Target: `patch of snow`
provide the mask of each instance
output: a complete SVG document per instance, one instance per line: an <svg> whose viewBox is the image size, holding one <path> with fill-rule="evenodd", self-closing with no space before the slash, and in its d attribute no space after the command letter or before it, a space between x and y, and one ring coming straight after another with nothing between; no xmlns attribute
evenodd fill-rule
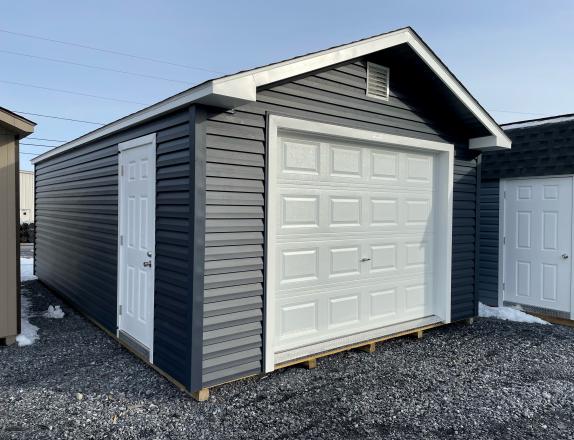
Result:
<svg viewBox="0 0 574 440"><path fill-rule="evenodd" d="M540 324L549 325L549 323L537 317L528 314L516 308L506 307L491 307L479 302L479 317L492 318L517 322L533 323Z"/></svg>
<svg viewBox="0 0 574 440"><path fill-rule="evenodd" d="M39 338L38 333L39 328L29 322L30 312L30 301L25 296L21 296L21 332L16 338L17 343L20 347L32 345L35 341Z"/></svg>
<svg viewBox="0 0 574 440"><path fill-rule="evenodd" d="M65 315L64 311L63 311L59 305L55 306L50 305L47 310L48 311L44 312L43 317L53 319L62 319Z"/></svg>
<svg viewBox="0 0 574 440"><path fill-rule="evenodd" d="M20 259L21 277L21 281L26 281L33 280L37 279L33 272L34 264L34 260L33 258L29 258L21 257Z"/></svg>

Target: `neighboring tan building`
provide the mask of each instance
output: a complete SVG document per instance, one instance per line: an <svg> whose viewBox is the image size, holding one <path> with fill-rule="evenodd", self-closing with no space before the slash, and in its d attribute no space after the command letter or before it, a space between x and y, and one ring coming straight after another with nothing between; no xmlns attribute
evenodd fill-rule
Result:
<svg viewBox="0 0 574 440"><path fill-rule="evenodd" d="M20 170L20 223L34 223L34 172L30 171Z"/></svg>
<svg viewBox="0 0 574 440"><path fill-rule="evenodd" d="M0 341L8 345L14 342L16 337L20 331L20 302L19 289L20 283L18 230L19 226L19 139L27 136L33 132L35 123L0 107Z"/></svg>

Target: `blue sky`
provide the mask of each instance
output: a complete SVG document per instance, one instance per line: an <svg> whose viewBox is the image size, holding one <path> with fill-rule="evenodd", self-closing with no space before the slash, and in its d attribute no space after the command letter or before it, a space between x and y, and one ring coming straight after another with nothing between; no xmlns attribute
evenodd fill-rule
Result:
<svg viewBox="0 0 574 440"><path fill-rule="evenodd" d="M22 0L5 4L0 19L0 29L159 59L189 66L184 67L152 62L0 32L0 105L16 111L60 116L94 122L109 122L211 77L265 64L409 25L417 31L497 121L504 122L574 112L574 4L571 0L543 1L431 1L397 0L377 1L223 0L211 1L167 0L161 1L137 0L84 2L64 0L50 2ZM70 140L98 126L28 115L39 125L32 137L63 141ZM176 82L92 69L35 58L29 55L98 66L180 81ZM75 95L18 85L14 83L59 89L112 98L117 101ZM22 145L22 152L35 154L48 150L43 147ZM56 146L60 142L26 139L22 142ZM31 169L28 153L21 156L22 169Z"/></svg>

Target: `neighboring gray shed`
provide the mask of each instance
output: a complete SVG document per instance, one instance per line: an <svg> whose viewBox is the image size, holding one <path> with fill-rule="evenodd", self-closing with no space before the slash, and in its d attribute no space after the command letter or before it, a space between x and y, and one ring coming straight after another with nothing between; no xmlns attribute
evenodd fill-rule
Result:
<svg viewBox="0 0 574 440"><path fill-rule="evenodd" d="M483 149L510 148L510 141L492 119L410 27L404 29L206 82L88 134L36 158L36 273L39 279L182 386L204 399L207 388L239 378L270 371L293 362L386 337L476 316L477 308L476 284L478 163Z"/></svg>
<svg viewBox="0 0 574 440"><path fill-rule="evenodd" d="M0 341L5 344L12 344L20 331L20 301L19 234L19 140L25 137L33 132L35 124L28 120L0 107Z"/></svg>
<svg viewBox="0 0 574 440"><path fill-rule="evenodd" d="M480 249L480 300L490 305L519 305L528 311L556 318L574 319L574 290L572 286L573 213L574 139L574 114L510 123L502 126L514 144L511 151L485 153L483 159L480 226L481 230Z"/></svg>

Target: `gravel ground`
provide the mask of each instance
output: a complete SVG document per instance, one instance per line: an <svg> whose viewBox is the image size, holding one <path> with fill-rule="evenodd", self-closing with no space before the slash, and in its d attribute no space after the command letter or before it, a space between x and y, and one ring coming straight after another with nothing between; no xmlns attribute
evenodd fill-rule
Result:
<svg viewBox="0 0 574 440"><path fill-rule="evenodd" d="M119 346L116 342L67 307L63 307L67 315L62 321L35 317L30 321L40 327L40 340L30 347L0 347L0 439L91 439L110 438L133 439L233 438L258 439L362 439L366 438L411 439L574 438L574 330L564 327L514 323L483 319L470 326L456 324L427 332L422 340L402 338L378 345L376 353L348 352L320 360L317 370L291 368L260 378L251 378L214 389L208 402L197 403ZM34 313L40 314L51 305L62 304L36 281L24 283L24 292L32 301Z"/></svg>

